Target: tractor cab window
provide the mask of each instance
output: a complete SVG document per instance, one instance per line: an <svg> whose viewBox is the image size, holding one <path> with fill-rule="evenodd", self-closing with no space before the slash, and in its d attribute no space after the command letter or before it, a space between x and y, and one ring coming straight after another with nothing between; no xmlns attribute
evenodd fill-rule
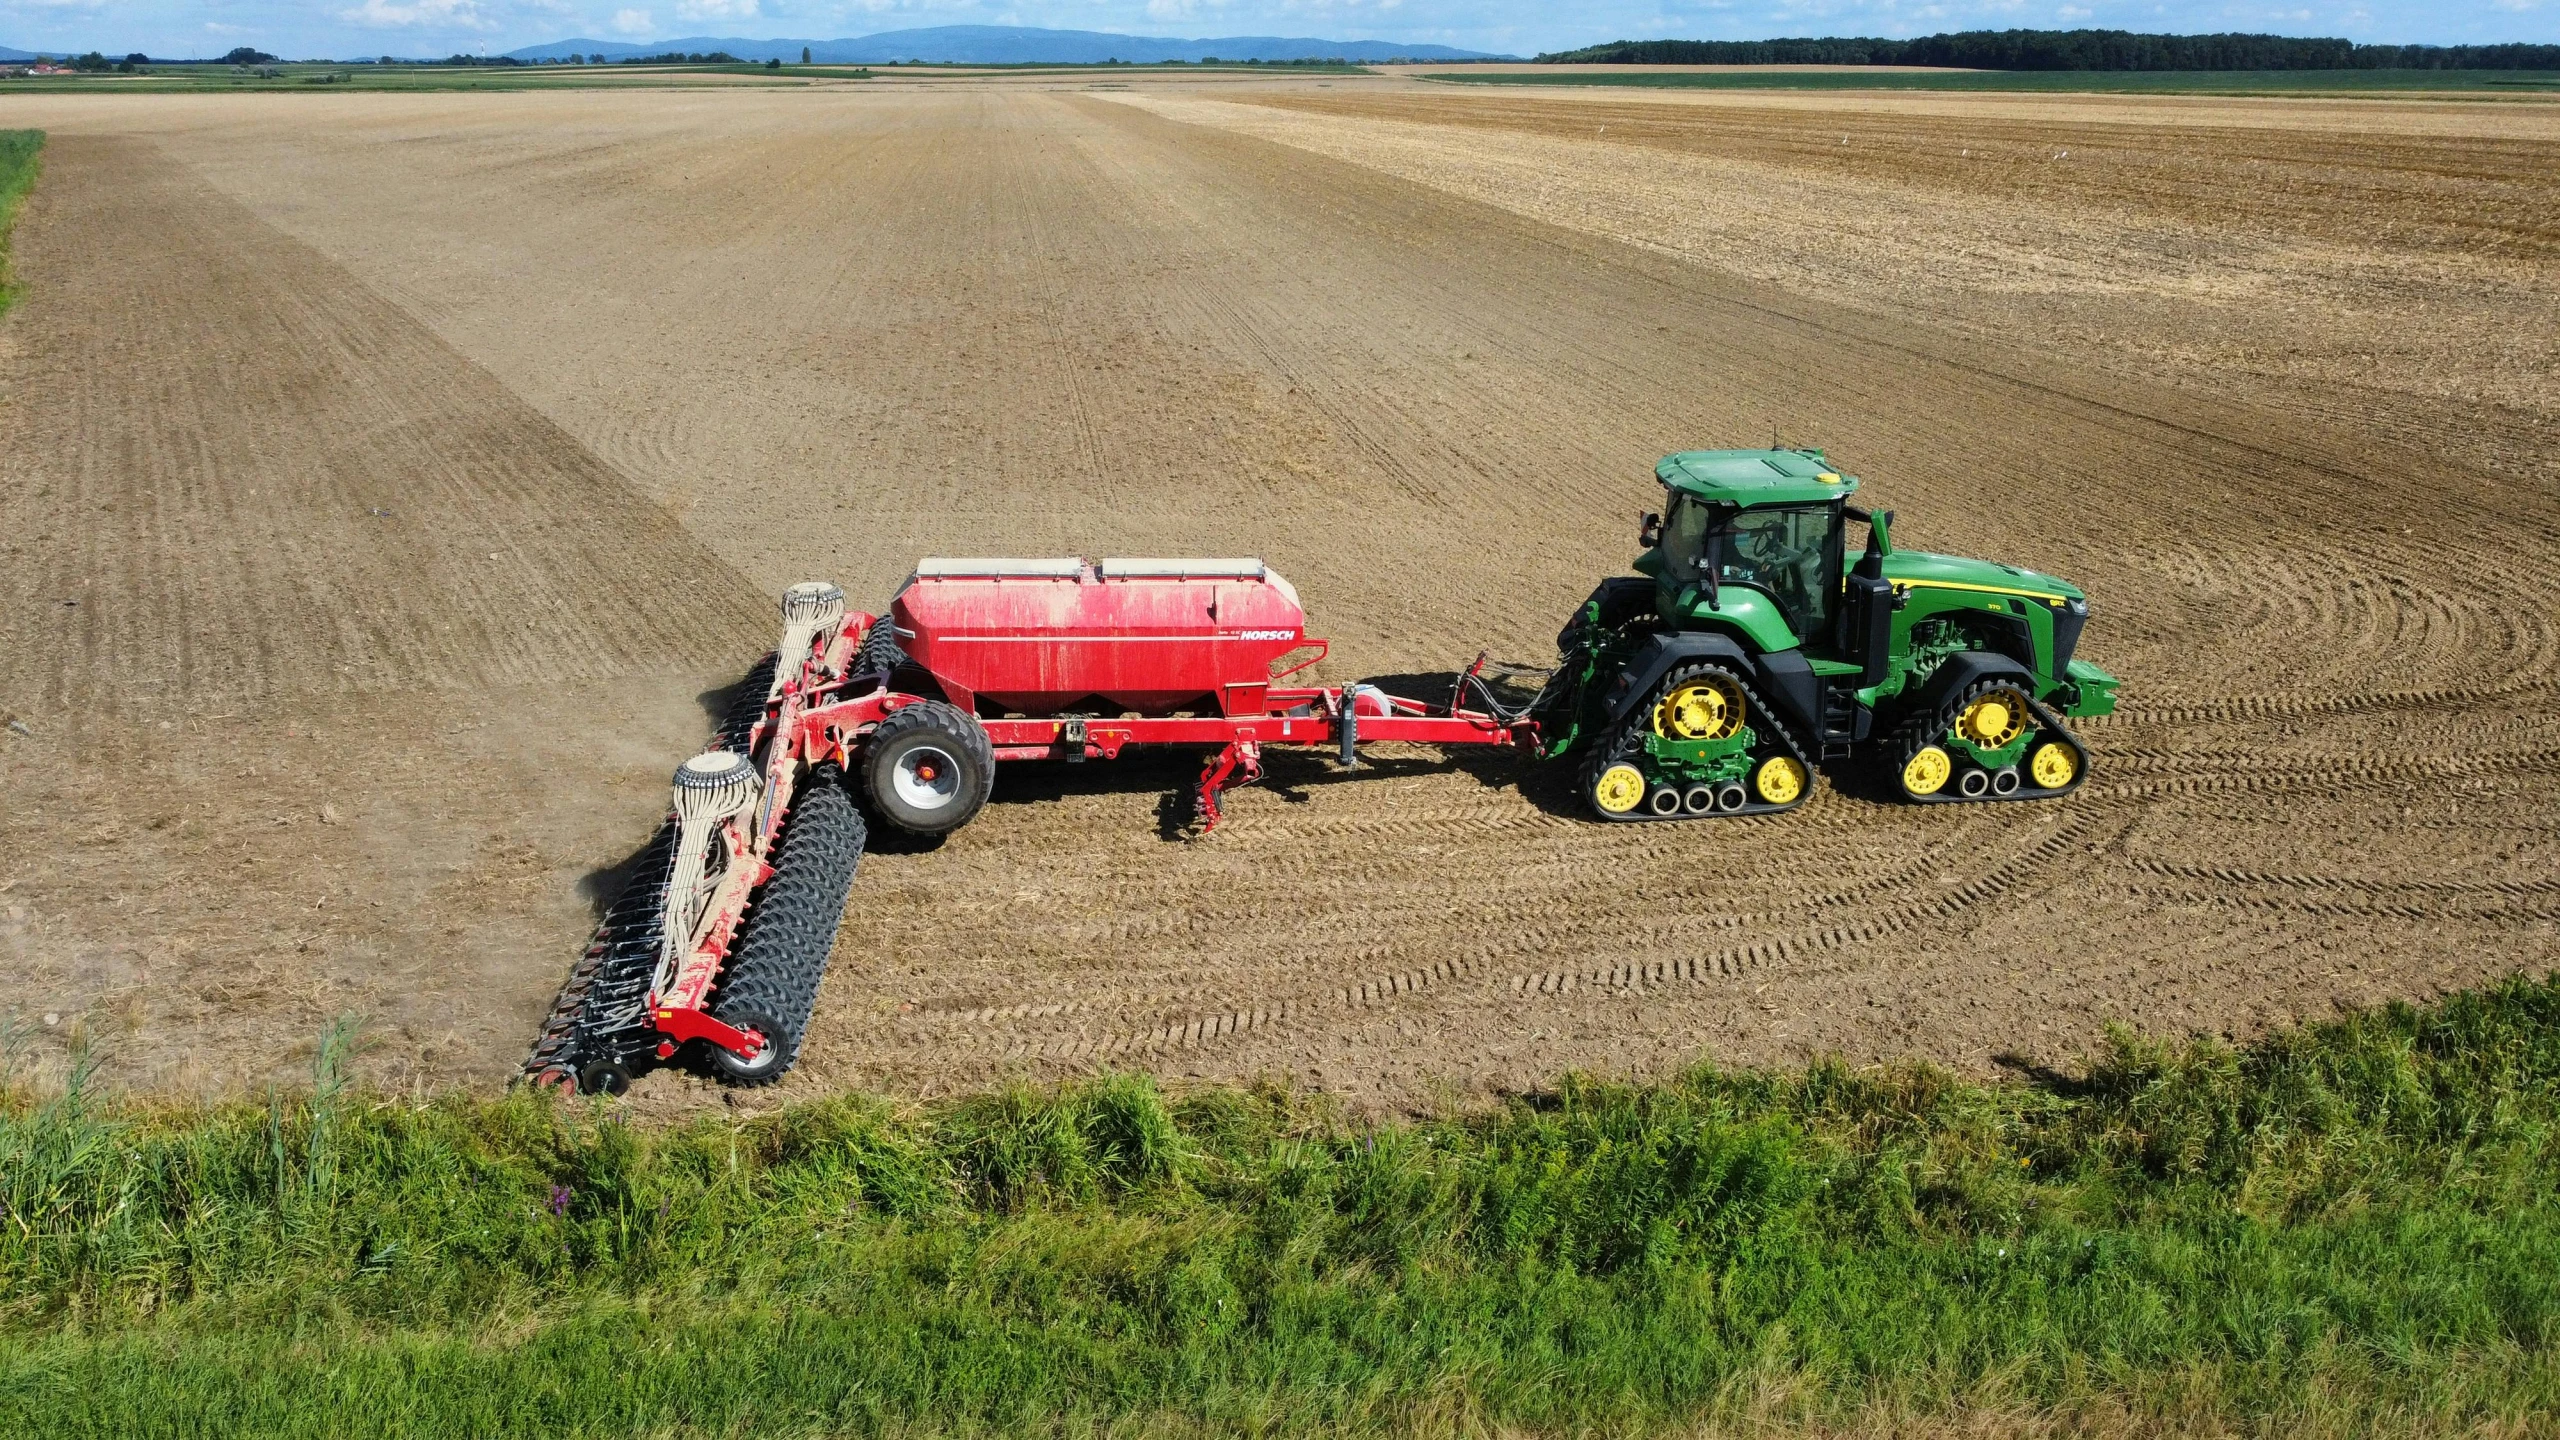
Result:
<svg viewBox="0 0 2560 1440"><path fill-rule="evenodd" d="M1747 584L1765 591L1777 601L1799 639L1812 639L1828 630L1836 589L1841 514L1835 505L1754 508L1734 514L1714 546L1718 582Z"/></svg>
<svg viewBox="0 0 2560 1440"><path fill-rule="evenodd" d="M1716 519L1716 508L1694 497L1676 492L1671 495L1659 542L1667 573L1672 580L1682 584L1701 582L1707 577L1707 543Z"/></svg>

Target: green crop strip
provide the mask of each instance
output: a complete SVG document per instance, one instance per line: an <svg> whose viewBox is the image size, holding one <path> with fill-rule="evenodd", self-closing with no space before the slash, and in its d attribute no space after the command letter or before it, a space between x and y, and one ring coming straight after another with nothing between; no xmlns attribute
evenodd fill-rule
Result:
<svg viewBox="0 0 2560 1440"><path fill-rule="evenodd" d="M46 133L39 130L0 130L0 316L5 314L15 299L16 289L10 270L10 239L21 203L35 181L39 166L38 161Z"/></svg>
<svg viewBox="0 0 2560 1440"><path fill-rule="evenodd" d="M2560 983L2519 981L2426 1008L2365 1012L2238 1047L2115 1039L2078 1074L1982 1085L1922 1067L1692 1073L1657 1087L1578 1082L1480 1114L1374 1127L1279 1089L1164 1092L1135 1076L919 1105L845 1096L750 1119L638 1125L601 1103L368 1097L337 1080L347 1035L331 1035L312 1094L203 1110L12 1088L0 1122L0 1433L346 1435L1703 1433L1799 1424L1978 1432L2535 1433L2560 1407Z"/></svg>

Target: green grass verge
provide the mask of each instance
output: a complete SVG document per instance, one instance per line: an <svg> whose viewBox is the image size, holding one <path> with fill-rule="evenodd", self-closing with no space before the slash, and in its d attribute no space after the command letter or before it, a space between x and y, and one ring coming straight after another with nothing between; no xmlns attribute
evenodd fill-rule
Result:
<svg viewBox="0 0 2560 1440"><path fill-rule="evenodd" d="M2514 96L2560 93L2560 72L2471 70L2375 70L2186 72L1730 71L1530 74L1443 72L1421 78L1467 84L1698 89L1915 90L2230 95L2340 95L2438 91Z"/></svg>
<svg viewBox="0 0 2560 1440"><path fill-rule="evenodd" d="M1162 1092L1135 1076L916 1106L845 1096L750 1119L636 1126L599 1103L366 1097L337 1081L343 1033L324 1045L312 1094L205 1110L10 1090L0 1131L0 1433L350 1435L1706 1432L1727 1423L1900 1424L1942 1415L1997 1429L2533 1433L2560 1409L2560 978L2290 1030L2243 1049L2116 1038L2080 1075L1984 1086L1921 1067L1693 1073L1658 1087L1576 1081L1489 1113L1373 1128L1281 1090Z"/></svg>
<svg viewBox="0 0 2560 1440"><path fill-rule="evenodd" d="M17 294L10 267L10 239L19 208L36 179L45 132L38 130L0 130L0 315L5 315Z"/></svg>

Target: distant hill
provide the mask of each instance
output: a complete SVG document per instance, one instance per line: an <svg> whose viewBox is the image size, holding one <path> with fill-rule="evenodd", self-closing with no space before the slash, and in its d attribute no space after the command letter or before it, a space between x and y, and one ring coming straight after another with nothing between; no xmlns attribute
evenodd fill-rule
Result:
<svg viewBox="0 0 2560 1440"><path fill-rule="evenodd" d="M601 55L610 60L675 52L725 52L745 60L797 62L804 47L816 63L883 64L908 61L973 64L1100 63L1110 59L1141 64L1173 60L1277 61L1339 59L1369 63L1400 59L1443 61L1499 58L1438 45L1274 37L1180 39L1024 27L957 25L895 31L847 39L762 39L692 36L636 44L572 39L510 51L507 58L529 61L557 60L576 55Z"/></svg>
<svg viewBox="0 0 2560 1440"><path fill-rule="evenodd" d="M34 60L37 56L35 52L22 51L6 47L0 47L0 62L22 62Z"/></svg>

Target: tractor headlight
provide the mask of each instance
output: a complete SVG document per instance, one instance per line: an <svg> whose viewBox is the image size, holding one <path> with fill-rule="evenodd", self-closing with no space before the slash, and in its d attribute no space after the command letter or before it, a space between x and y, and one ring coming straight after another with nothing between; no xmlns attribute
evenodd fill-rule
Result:
<svg viewBox="0 0 2560 1440"><path fill-rule="evenodd" d="M2085 618L2089 612L2089 607L2085 598L2074 598L2068 601L2066 608L2068 612L2075 617Z"/></svg>

